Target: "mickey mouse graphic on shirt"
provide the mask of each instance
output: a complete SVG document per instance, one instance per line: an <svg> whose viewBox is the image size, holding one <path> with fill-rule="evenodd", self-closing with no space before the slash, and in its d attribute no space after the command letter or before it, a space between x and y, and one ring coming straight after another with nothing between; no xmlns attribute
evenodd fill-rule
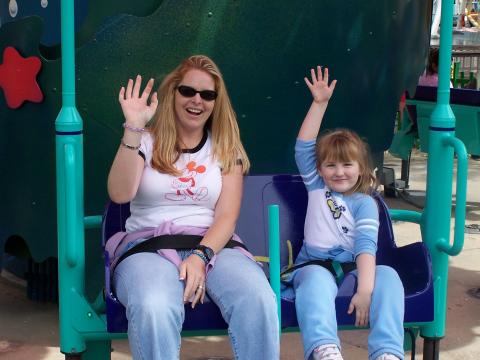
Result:
<svg viewBox="0 0 480 360"><path fill-rule="evenodd" d="M179 177L174 179L172 182L172 187L176 193L169 193L165 194L165 198L169 200L175 201L179 201L186 200L188 197L195 201L206 200L208 193L208 189L205 187L196 188L196 184L195 177L199 174L206 172L206 167L203 165L197 165L195 161L189 161L184 169L182 169L183 174Z"/></svg>

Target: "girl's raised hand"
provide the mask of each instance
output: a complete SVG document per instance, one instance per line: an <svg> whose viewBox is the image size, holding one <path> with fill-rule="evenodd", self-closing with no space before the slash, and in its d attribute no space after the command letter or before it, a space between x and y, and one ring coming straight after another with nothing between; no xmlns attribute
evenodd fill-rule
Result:
<svg viewBox="0 0 480 360"><path fill-rule="evenodd" d="M324 73L322 74L321 66L317 66L317 74L313 68L311 70L311 82L306 76L304 79L306 84L310 90L313 98L316 103L321 103L328 102L331 97L337 82L336 80L333 80L329 86L328 81L329 81L328 68L324 68Z"/></svg>
<svg viewBox="0 0 480 360"><path fill-rule="evenodd" d="M126 89L122 87L119 93L119 100L126 122L133 126L143 128L146 124L153 116L156 110L158 103L157 94L155 91L150 99L150 104L148 104L148 100L153 87L154 81L152 78L147 82L146 86L141 95L140 94L140 90L142 79L140 75L137 75L135 82L131 79L129 79Z"/></svg>

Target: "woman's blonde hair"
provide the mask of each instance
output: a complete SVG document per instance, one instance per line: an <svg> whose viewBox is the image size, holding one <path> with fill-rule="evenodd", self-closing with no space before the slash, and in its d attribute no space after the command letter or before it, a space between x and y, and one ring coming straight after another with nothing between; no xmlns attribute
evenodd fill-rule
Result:
<svg viewBox="0 0 480 360"><path fill-rule="evenodd" d="M321 164L325 162L342 162L357 161L359 165L359 177L357 183L348 193L359 192L369 194L376 185L376 180L372 166L368 145L353 131L345 129L339 129L329 132L319 138L316 147L317 168L320 169Z"/></svg>
<svg viewBox="0 0 480 360"><path fill-rule="evenodd" d="M211 132L213 156L218 160L221 165L223 173L231 173L239 159L242 163L244 175L249 171L250 163L240 139L240 133L235 113L232 107L222 75L216 64L209 57L202 55L196 55L183 60L178 67L165 77L158 90L159 104L150 129L154 139L152 159L152 167L160 172L175 175L181 174L174 166L181 153L181 148L177 134L175 115L175 91L186 73L190 70L195 69L203 71L212 76L215 84L217 95L212 113L205 126Z"/></svg>

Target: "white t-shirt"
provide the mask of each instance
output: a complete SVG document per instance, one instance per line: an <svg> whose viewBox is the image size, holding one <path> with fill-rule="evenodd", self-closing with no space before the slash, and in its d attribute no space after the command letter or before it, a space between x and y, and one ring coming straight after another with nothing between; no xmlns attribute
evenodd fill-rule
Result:
<svg viewBox="0 0 480 360"><path fill-rule="evenodd" d="M320 175L316 166L316 140L305 141L298 138L295 147L295 157L298 168L308 192L308 202L304 230L304 243L323 252L327 252L338 247L356 256L362 253L376 254L379 224L378 217L378 209L375 201L371 196L358 192L349 195L338 193L329 189Z"/></svg>
<svg viewBox="0 0 480 360"><path fill-rule="evenodd" d="M131 232L149 227L156 227L165 222L171 222L177 225L182 225L202 227L210 227L213 222L215 206L221 192L222 184L222 177L220 164L212 157L211 140L210 133L205 133L199 145L193 149L189 149L182 153L175 165L182 173L179 177L161 173L151 167L153 140L151 133L143 133L141 142L140 151L145 157L145 164L138 190L130 205L131 216L126 220L126 231Z"/></svg>

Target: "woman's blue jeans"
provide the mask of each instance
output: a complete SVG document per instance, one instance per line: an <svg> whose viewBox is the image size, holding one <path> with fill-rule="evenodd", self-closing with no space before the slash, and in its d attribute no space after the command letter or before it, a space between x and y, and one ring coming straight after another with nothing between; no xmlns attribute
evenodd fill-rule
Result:
<svg viewBox="0 0 480 360"><path fill-rule="evenodd" d="M138 253L127 258L118 265L114 274L114 281L117 297L127 310L129 344L134 360L141 360L179 359L182 326L184 319L184 305L183 300L184 282L179 280L179 272L174 264L155 253ZM225 320L229 326L228 330L235 358L242 360L269 359L279 359L279 329L275 296L261 268L239 251L232 249L223 249L217 256L215 267L209 272L206 282L207 292L220 309ZM188 252L179 252L182 259L188 256Z"/></svg>

